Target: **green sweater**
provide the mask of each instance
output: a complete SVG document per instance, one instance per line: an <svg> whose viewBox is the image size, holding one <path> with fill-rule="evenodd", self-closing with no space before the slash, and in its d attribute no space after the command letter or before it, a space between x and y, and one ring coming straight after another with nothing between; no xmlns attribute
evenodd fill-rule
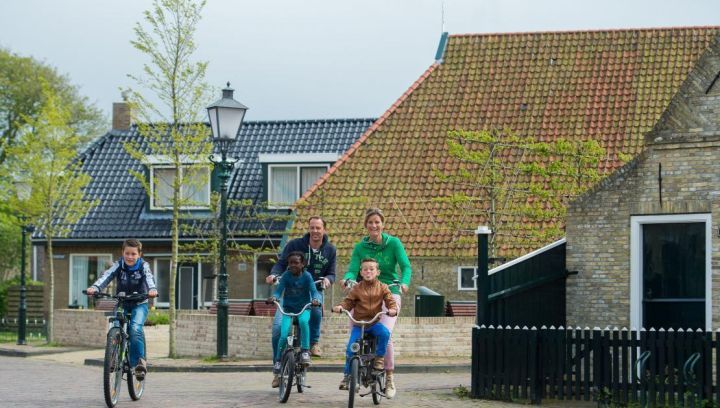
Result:
<svg viewBox="0 0 720 408"><path fill-rule="evenodd" d="M362 259L370 258L374 259L378 262L380 270L379 280L383 283L390 285L395 280L399 279L401 284L409 286L412 273L410 263L403 246L401 242L398 238L382 232L382 239L380 244L370 241L367 235L359 242L355 246L352 253L348 271L344 274L344 279L356 279L359 274ZM400 289L396 285L390 288L394 294L400 294ZM401 277L399 277L396 266L400 265Z"/></svg>

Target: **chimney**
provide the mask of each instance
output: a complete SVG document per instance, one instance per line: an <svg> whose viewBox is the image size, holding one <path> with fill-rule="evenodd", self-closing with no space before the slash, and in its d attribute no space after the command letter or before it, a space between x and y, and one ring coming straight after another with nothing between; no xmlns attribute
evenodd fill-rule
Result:
<svg viewBox="0 0 720 408"><path fill-rule="evenodd" d="M123 102L113 103L112 126L112 130L129 130L131 125L131 115L130 106L124 94L123 96Z"/></svg>

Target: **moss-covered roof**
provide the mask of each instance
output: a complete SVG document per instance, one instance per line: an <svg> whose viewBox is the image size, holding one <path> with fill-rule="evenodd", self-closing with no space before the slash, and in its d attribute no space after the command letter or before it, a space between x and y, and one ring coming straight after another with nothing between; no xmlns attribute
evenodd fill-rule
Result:
<svg viewBox="0 0 720 408"><path fill-rule="evenodd" d="M623 158L635 156L643 149L644 134L652 128L703 52L720 32L720 27L678 28L496 34L450 35L443 61L432 65L365 133L298 203L295 234L305 231L307 217L316 213L325 217L332 240L337 245L340 257L348 257L352 246L365 233L362 224L364 209L371 205L381 207L385 212L387 232L400 237L411 257L474 256L475 250L474 229L486 222L478 211L449 211L449 205L435 200L461 191L471 194L466 188L441 181L434 170L452 171L460 165L447 154L447 135L450 130L508 129L520 135L533 137L540 141L596 139L606 150L607 156L597 167L605 175L624 164ZM513 257L548 244L520 238L511 232L497 236L498 256ZM522 228L544 228L542 222L530 225L518 220Z"/></svg>

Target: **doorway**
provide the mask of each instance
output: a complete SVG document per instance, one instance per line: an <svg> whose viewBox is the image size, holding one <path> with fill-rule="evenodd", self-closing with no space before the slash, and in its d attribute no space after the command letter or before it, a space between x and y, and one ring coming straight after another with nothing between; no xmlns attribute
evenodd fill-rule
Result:
<svg viewBox="0 0 720 408"><path fill-rule="evenodd" d="M711 323L711 271L710 264L711 246L710 241L711 221L710 214L686 214L684 215L652 216L632 217L631 237L631 323L633 327L676 329L710 329Z"/></svg>

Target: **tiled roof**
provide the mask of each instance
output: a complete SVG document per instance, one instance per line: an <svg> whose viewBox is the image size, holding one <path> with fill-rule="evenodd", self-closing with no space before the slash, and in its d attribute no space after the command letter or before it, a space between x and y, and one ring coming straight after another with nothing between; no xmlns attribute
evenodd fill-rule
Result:
<svg viewBox="0 0 720 408"><path fill-rule="evenodd" d="M110 131L90 146L80 158L83 162L83 167L93 179L87 190L90 197L100 199L100 204L75 225L68 239L105 239L133 237L144 239L167 239L170 235L170 219L167 213L149 213L145 208L146 194L139 182L130 174L128 170L143 171L142 164L134 160L126 153L123 144L129 141L136 141L146 148L145 139L134 126L128 131ZM336 120L260 121L245 121L228 155L242 161L236 164L230 179L229 199L248 200L261 206L263 200L262 167L258 160L259 154L326 153L342 154L373 123L374 119L342 119ZM273 226L268 220L257 217L241 218L239 222L229 225L235 236L242 236L244 231L255 231L259 230L282 231L286 228L286 220ZM286 210L279 212L287 214Z"/></svg>
<svg viewBox="0 0 720 408"><path fill-rule="evenodd" d="M449 207L435 200L461 191L482 198L482 193L439 181L433 170L453 171L460 163L448 156L446 139L449 130L509 129L521 136L532 136L542 141L595 139L605 148L608 155L598 166L603 175L623 165L622 156L635 156L643 149L643 135L652 128L703 52L720 32L720 27L679 28L467 35L450 35L443 62L433 64L302 198L298 203L298 221L293 234L302 233L306 216L318 212L329 222L328 228L341 256L349 256L352 244L363 235L362 216L366 206L375 205L384 209L387 231L401 238L411 256L474 256L476 249L474 229L487 222L480 211L448 211ZM520 230L497 236L498 256L514 257L538 248L559 237L548 237L546 242L532 242L520 237ZM513 221L517 228L540 229L544 226L517 219ZM562 219L548 222L564 225Z"/></svg>

